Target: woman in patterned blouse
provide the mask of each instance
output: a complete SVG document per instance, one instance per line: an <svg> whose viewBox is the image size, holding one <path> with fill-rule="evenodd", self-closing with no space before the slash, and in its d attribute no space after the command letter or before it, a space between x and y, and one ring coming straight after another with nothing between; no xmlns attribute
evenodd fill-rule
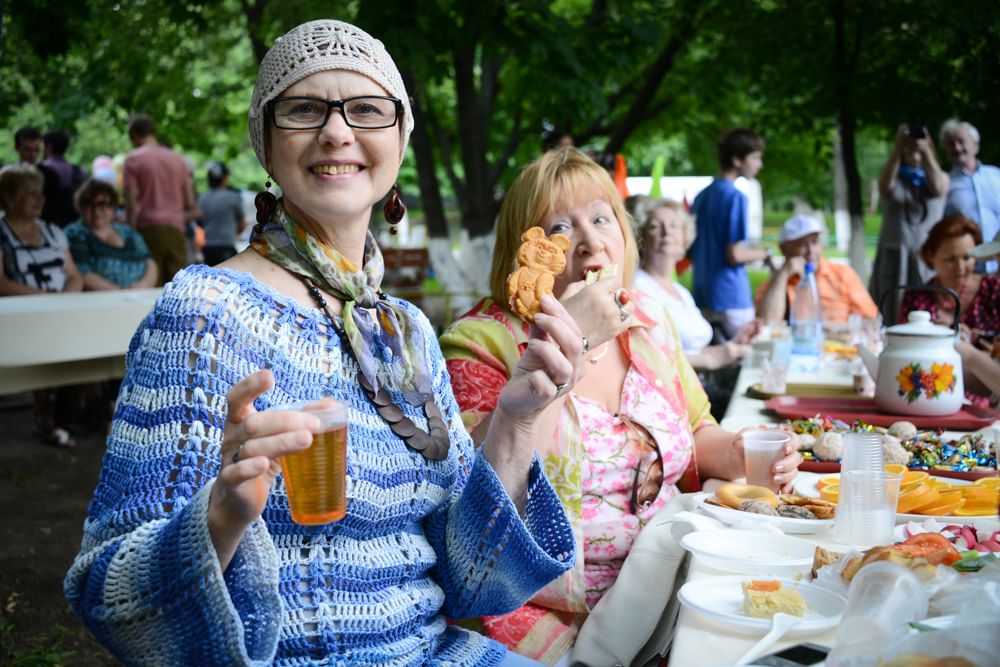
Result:
<svg viewBox="0 0 1000 667"><path fill-rule="evenodd" d="M453 324L440 339L465 426L475 434L484 430L497 413L498 394L526 348L530 349L528 334L533 328L509 310L504 282L514 266L522 232L540 225L548 235L561 234L569 238L565 271L555 278L554 294L575 318L588 341L588 364L573 390L560 397L546 411L537 446L549 476L573 524L578 556L577 565L516 612L483 620L486 633L521 653L548 664L557 664L572 646L582 620L612 585L641 527L678 492L699 490L701 478L739 478L745 473L741 438L720 428L711 415L709 402L662 304L638 291L629 292L637 260L636 246L623 202L606 170L574 148L557 148L524 169L507 194L499 216L491 279L492 295ZM794 436L774 470L774 487L790 487L800 461ZM592 282L590 273L612 268L615 272Z"/></svg>
<svg viewBox="0 0 1000 667"><path fill-rule="evenodd" d="M119 199L116 189L110 184L98 179L88 179L75 194L76 205L81 214L81 219L67 226L65 230L73 257L82 275L85 290L107 290L155 287L157 280L157 267L142 236L130 226L114 221L114 215Z"/></svg>

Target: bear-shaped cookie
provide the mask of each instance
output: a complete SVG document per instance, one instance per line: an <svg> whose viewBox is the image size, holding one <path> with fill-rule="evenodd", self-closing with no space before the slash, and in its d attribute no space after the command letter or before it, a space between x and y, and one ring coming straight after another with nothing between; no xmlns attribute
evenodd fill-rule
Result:
<svg viewBox="0 0 1000 667"><path fill-rule="evenodd" d="M522 243L517 254L518 267L507 278L507 291L510 307L519 317L528 321L533 321L535 314L540 311L540 299L547 294L552 294L555 276L561 274L565 267L565 253L570 246L569 238L561 234L556 234L549 238L541 227L536 226L528 229L521 236Z"/></svg>

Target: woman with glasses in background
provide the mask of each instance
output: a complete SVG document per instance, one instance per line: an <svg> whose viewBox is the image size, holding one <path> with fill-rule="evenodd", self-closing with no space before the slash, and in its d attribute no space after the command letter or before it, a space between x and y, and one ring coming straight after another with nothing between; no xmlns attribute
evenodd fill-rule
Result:
<svg viewBox="0 0 1000 667"><path fill-rule="evenodd" d="M110 290L154 287L157 282L157 267L142 236L130 226L116 221L115 215L119 202L118 194L114 186L102 180L91 178L86 181L75 194L75 204L81 215L81 219L69 225L64 230L69 241L71 253L82 276L85 290Z"/></svg>
<svg viewBox="0 0 1000 667"><path fill-rule="evenodd" d="M432 326L415 306L380 290L385 265L369 226L372 207L395 188L414 120L401 74L381 42L354 26L330 19L303 23L280 38L262 60L248 115L253 150L283 196L261 193L250 248L214 267L195 265L178 272L133 339L98 488L91 506L81 550L65 581L66 598L96 636L125 664L198 665L439 665L485 667L531 664L493 640L447 623L445 619L509 612L570 567L574 557L572 534L560 503L542 469L531 436L543 408L573 385L581 355L581 333L559 302L550 300L527 352L498 398L501 412L477 449L463 427ZM303 411L267 409L332 397L346 408L346 514L338 521L312 526L294 522L279 458L309 448L320 422ZM384 210L390 224L403 218L397 196ZM338 484L316 470L316 484Z"/></svg>
<svg viewBox="0 0 1000 667"><path fill-rule="evenodd" d="M710 414L710 405L662 305L640 292L629 291L637 261L636 246L624 205L612 180L603 168L574 148L555 148L525 168L513 183L500 210L491 276L492 295L450 326L440 340L465 425L477 435L500 413L497 396L527 348L533 327L510 311L506 290L507 276L514 270L523 232L540 225L548 238L559 233L569 238L564 271L556 277L553 292L579 324L587 351L581 379L546 410L537 437L539 452L574 527L578 556L576 566L512 614L482 619L486 633L526 656L554 665L571 649L582 621L615 581L635 539L645 523L681 491L697 491L705 478L733 479L744 475L742 439L720 428ZM798 467L797 439L793 438L774 471L774 483L789 489ZM614 273L592 282L587 275L612 268Z"/></svg>

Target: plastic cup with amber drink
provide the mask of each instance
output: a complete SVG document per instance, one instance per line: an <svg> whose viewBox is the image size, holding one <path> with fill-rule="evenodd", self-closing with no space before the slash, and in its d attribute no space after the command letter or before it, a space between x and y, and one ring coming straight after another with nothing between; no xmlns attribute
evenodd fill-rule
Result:
<svg viewBox="0 0 1000 667"><path fill-rule="evenodd" d="M346 405L329 398L321 401L306 401L270 408L274 410L307 412L320 420L319 430L314 434L311 446L304 450L282 456L280 462L292 520L299 525L320 525L339 520L346 515L346 459L348 424Z"/></svg>

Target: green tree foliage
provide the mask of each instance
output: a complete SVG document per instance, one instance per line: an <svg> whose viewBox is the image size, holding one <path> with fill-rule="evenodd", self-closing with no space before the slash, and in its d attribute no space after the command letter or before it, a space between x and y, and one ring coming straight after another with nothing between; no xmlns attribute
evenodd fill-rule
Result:
<svg viewBox="0 0 1000 667"><path fill-rule="evenodd" d="M983 159L995 162L1000 150L1000 120L989 108L1000 62L995 57L1000 15L976 0L757 0L740 4L718 0L431 0L309 3L302 0L167 0L5 0L1 6L3 34L0 53L0 129L9 136L18 125L63 126L76 134L69 157L85 163L97 154L127 151L124 125L130 112L142 111L156 117L161 137L196 159L226 158L239 185L259 185L263 175L249 149L245 115L259 59L276 37L304 20L334 16L355 22L384 41L405 75L419 121L400 180L405 192L419 191L432 234L446 234L445 210L457 205L465 227L474 235L490 231L500 195L520 166L537 155L543 120L570 129L580 143L600 152L623 152L633 173L647 173L658 153L667 154L668 173L715 173L715 143L727 126L753 126L769 141L762 181L768 197L780 202L802 195L818 206L830 200L831 139L839 124L853 122L855 163L864 174L880 159L881 151L858 150L857 142L886 141L898 122L920 118L934 129L945 118L957 114L977 124L984 134ZM0 140L0 162L14 158L10 142ZM861 178L854 188L860 203Z"/></svg>

